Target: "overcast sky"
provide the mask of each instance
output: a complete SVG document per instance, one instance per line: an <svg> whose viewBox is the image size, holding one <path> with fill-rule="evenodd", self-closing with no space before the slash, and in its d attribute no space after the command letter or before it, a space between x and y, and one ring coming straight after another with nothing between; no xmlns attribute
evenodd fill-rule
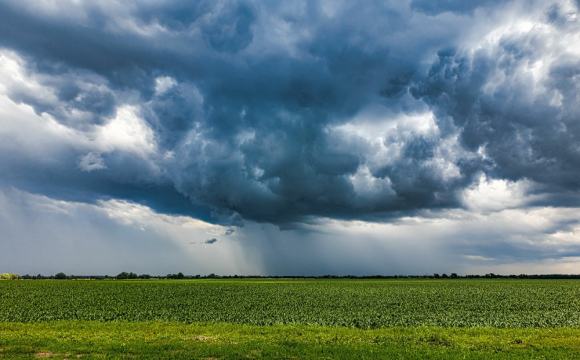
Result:
<svg viewBox="0 0 580 360"><path fill-rule="evenodd" d="M580 1L413 0L409 1L141 1L5 0L0 3L0 272L89 274L146 273L301 275L476 273L580 273Z"/></svg>

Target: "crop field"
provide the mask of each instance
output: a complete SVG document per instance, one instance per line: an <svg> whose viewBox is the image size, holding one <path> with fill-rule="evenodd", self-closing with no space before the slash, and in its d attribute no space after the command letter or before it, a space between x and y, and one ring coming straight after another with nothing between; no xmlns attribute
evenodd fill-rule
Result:
<svg viewBox="0 0 580 360"><path fill-rule="evenodd" d="M398 280L204 280L54 281L0 281L0 357L23 357L41 354L63 358L75 354L91 357L157 356L161 350L165 357L193 357L236 358L250 356L255 358L318 357L340 358L388 356L417 357L487 357L494 355L577 358L580 350L580 281L574 280Z"/></svg>
<svg viewBox="0 0 580 360"><path fill-rule="evenodd" d="M187 323L198 322L224 322L253 325L295 324L350 327L369 329L397 326L492 327L507 328L536 327L540 328L561 327L580 327L580 280L451 280L445 281L427 280L423 281L387 280L337 280L227 281L219 280L167 281L146 280L142 281L5 281L0 284L0 322L39 322L61 320L134 321L162 320Z"/></svg>

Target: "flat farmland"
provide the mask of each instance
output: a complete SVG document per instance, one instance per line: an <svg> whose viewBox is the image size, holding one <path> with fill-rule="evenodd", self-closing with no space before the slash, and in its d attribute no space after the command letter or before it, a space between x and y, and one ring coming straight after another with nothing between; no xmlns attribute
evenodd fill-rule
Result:
<svg viewBox="0 0 580 360"><path fill-rule="evenodd" d="M331 280L283 280L279 281L257 280L131 280L123 281L0 281L0 322L39 322L69 320L124 321L128 322L161 320L185 323L202 322L223 322L252 325L296 324L349 327L364 329L373 329L396 326L488 327L507 328L580 327L580 281L572 280Z"/></svg>
<svg viewBox="0 0 580 360"><path fill-rule="evenodd" d="M323 357L337 358L387 356L417 357L432 356L488 357L493 354L553 356L574 358L580 349L580 280L465 280L246 280L151 280L107 281L1 281L0 287L0 355L4 357L24 357L46 353L54 357L64 357L75 354L91 357L157 356L161 348L174 349L164 357L193 356L227 358L251 356L260 358ZM115 343L133 344L126 349ZM108 337L111 341L100 345Z"/></svg>

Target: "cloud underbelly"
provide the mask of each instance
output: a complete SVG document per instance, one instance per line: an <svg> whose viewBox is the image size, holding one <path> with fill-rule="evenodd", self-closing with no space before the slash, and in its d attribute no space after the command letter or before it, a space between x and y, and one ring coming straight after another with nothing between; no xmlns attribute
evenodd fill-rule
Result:
<svg viewBox="0 0 580 360"><path fill-rule="evenodd" d="M148 206L161 213L183 214L209 221L235 224L247 220L289 226L321 218L385 221L442 209L459 208L478 211L535 205L570 206L577 200L580 187L580 54L575 45L580 39L577 2L561 1L524 6L521 2L430 5L420 0L385 4L367 3L360 8L348 3L297 5L238 3L167 4L162 10L156 3L133 8L117 2L109 8L91 2L40 7L35 14L27 4L8 1L0 6L0 115L0 180L12 186L54 197L95 203L100 200L125 199ZM502 193L501 206L481 200Z"/></svg>

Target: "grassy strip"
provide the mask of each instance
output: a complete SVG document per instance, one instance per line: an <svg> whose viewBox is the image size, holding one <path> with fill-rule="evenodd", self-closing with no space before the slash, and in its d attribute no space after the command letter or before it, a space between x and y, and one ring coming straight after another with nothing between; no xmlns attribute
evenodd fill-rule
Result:
<svg viewBox="0 0 580 360"><path fill-rule="evenodd" d="M186 324L167 322L122 322L60 321L56 322L30 324L16 323L0 323L0 355L1 359L46 357L71 359L76 358L219 358L228 359L251 358L298 358L302 359L319 358L343 359L376 358L539 358L580 358L580 329L572 328L538 329L456 328L430 327L401 327L366 330L347 328L292 325L256 326L222 323Z"/></svg>

